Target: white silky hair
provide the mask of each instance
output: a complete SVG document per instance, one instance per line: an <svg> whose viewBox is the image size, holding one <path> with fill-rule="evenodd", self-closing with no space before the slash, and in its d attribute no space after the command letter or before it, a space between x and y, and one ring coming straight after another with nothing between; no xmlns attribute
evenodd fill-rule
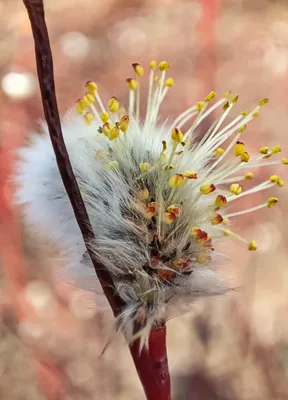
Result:
<svg viewBox="0 0 288 400"><path fill-rule="evenodd" d="M155 321L165 318L165 305L175 296L190 296L192 300L197 297L221 294L228 290L212 266L193 266L190 276L179 275L171 285L166 285L159 279L150 275L142 269L149 261L147 219L137 209L132 206L135 201L135 186L134 173L140 162L157 160L161 151L163 138L171 143L169 127L144 135L143 127L132 120L126 136L118 140L111 142L92 125L87 127L80 117L72 113L63 122L62 126L64 138L76 178L81 191L96 238L91 247L99 259L110 272L118 292L127 305L119 317L119 323L129 341L134 338L133 327L136 313L146 297L152 296L145 324L142 328L144 342ZM74 279L79 287L96 292L96 301L103 300L104 296L85 246L70 203L60 176L46 125L42 125L42 135L33 132L29 145L20 150L20 160L15 178L18 184L17 203L22 205L25 219L47 235L61 247L67 265L60 273L61 278ZM187 229L206 218L210 205L206 198L196 201L199 190L193 190L194 181L189 181L179 192L183 202L183 212L176 226L176 234L171 242L167 241L167 252L174 246L181 257L181 250L187 242ZM187 152L177 168L200 171L204 168L207 161L206 157L193 158L193 169ZM112 170L96 155L100 152L111 152L111 148L118 162ZM136 271L141 288L128 279L131 272ZM150 186L157 189L157 172L149 176ZM126 140L126 146L121 145L121 141ZM189 219L189 227L184 221Z"/></svg>

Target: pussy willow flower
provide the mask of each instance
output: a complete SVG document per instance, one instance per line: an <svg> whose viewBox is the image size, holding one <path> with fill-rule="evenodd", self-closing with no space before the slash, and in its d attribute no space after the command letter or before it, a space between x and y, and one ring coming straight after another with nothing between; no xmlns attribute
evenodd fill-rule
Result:
<svg viewBox="0 0 288 400"><path fill-rule="evenodd" d="M214 270L220 259L219 244L231 237L243 242L243 250L257 250L256 240L247 240L231 227L231 221L240 216L266 207L271 208L279 201L276 197L268 197L263 204L236 212L229 211L229 206L246 196L272 188L281 187L285 184L279 176L268 176L264 181L253 186L254 170L258 167L279 164L288 164L288 159L274 160L274 156L281 151L280 147L262 147L257 154L250 155L243 138L248 123L256 118L268 99L262 99L253 110L240 112L233 120L227 118L239 98L229 92L215 102L215 93L211 92L204 100L193 105L176 118L160 124L158 117L161 104L174 84L173 79L166 76L170 66L165 60L159 63L152 61L150 67L148 97L144 119L140 119L140 84L145 71L141 65L133 63L134 77L126 80L129 90L129 109L124 108L115 96L106 101L101 100L97 84L91 80L86 83L86 94L76 102L77 113L71 113L63 123L63 132L73 167L97 240L92 244L93 250L111 273L118 293L127 304L117 321L130 341L133 336L133 326L140 326L143 341L152 327L165 320L167 305L174 298L208 296L223 293L228 289ZM45 136L34 135L29 147L22 150L22 157L17 178L21 185L17 195L24 207L27 220L46 233L65 250L69 275L80 283L89 283L97 294L100 289L95 286L96 279L92 265L86 254L85 247L59 174L47 131L44 126ZM206 133L199 139L200 125L203 120L218 110L218 115Z"/></svg>

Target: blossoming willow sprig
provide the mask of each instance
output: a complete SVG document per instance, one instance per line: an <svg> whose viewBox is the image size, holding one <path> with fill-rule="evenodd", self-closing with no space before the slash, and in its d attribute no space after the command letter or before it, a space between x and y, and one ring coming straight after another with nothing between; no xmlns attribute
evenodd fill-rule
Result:
<svg viewBox="0 0 288 400"><path fill-rule="evenodd" d="M269 197L266 202L255 207L236 212L229 212L228 206L242 197L277 186L282 187L285 181L274 175L246 191L242 182L254 180L253 168L281 163L288 164L287 159L269 161L282 150L277 146L272 148L262 147L256 155L250 156L242 139L248 123L256 118L268 99L262 99L253 110L242 112L230 122L225 121L239 98L228 92L218 102L212 103L216 95L212 91L204 100L190 107L171 122L160 124L158 118L160 106L174 83L173 79L166 76L170 67L169 63L152 61L150 65L148 96L144 121L140 117L140 88L144 70L138 63L133 64L135 77L127 79L129 91L129 110L124 109L113 95L106 104L100 97L97 84L91 80L86 83L86 94L76 102L76 109L81 118L72 115L63 125L63 132L73 167L96 237L92 247L100 260L111 273L116 289L126 306L117 321L130 341L138 330L144 343L151 329L167 317L166 306L173 298L184 296L194 297L224 293L227 289L214 271L220 255L216 250L220 242L230 236L245 243L249 250L257 250L256 240L247 240L231 229L230 222L236 217L266 207L270 208L279 202L276 197ZM69 260L78 280L84 275L89 278L90 263L85 257L85 251L59 178L47 139L36 137L31 147L24 152L24 161L20 174L23 185L21 196L23 201L28 201L27 211L32 219L50 229L51 235L66 247ZM196 133L202 121L218 109L219 115L201 139L197 141ZM35 164L41 156L42 166L35 170Z"/></svg>

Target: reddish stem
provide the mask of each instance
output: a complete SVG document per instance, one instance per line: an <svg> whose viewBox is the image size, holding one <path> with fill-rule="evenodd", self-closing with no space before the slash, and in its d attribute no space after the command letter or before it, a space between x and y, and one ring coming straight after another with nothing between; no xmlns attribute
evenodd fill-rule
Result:
<svg viewBox="0 0 288 400"><path fill-rule="evenodd" d="M160 328L152 330L149 339L149 345L148 349L144 347L141 353L139 348L140 342L138 338L130 347L130 351L140 379L146 394L147 400L171 400L171 387L167 355L166 344L166 326L164 325Z"/></svg>

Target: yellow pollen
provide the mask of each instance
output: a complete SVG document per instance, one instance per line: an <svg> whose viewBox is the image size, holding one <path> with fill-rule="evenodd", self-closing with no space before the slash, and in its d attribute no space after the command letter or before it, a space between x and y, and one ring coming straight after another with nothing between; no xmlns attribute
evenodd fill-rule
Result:
<svg viewBox="0 0 288 400"><path fill-rule="evenodd" d="M245 152L245 146L243 142L237 142L237 143L234 148L234 154L237 158L237 156L242 156Z"/></svg>
<svg viewBox="0 0 288 400"><path fill-rule="evenodd" d="M229 98L230 97L232 93L231 90L227 91L223 96L225 98Z"/></svg>
<svg viewBox="0 0 288 400"><path fill-rule="evenodd" d="M139 200L144 201L148 199L149 197L149 190L146 188L143 189L138 192L138 196Z"/></svg>
<svg viewBox="0 0 288 400"><path fill-rule="evenodd" d="M226 229L224 233L225 236L230 236L232 232L231 231L230 229Z"/></svg>
<svg viewBox="0 0 288 400"><path fill-rule="evenodd" d="M92 113L87 112L87 113L84 114L84 120L87 125L89 125L94 121L94 117Z"/></svg>
<svg viewBox="0 0 288 400"><path fill-rule="evenodd" d="M95 96L91 93L87 92L84 97L89 103L90 104L94 102L95 102Z"/></svg>
<svg viewBox="0 0 288 400"><path fill-rule="evenodd" d="M272 147L272 152L273 154L277 154L277 153L281 152L281 147L277 146L273 146L275 147Z"/></svg>
<svg viewBox="0 0 288 400"><path fill-rule="evenodd" d="M81 114L82 115L85 111L86 107L83 104L82 99L79 99L76 103L76 109L77 113Z"/></svg>
<svg viewBox="0 0 288 400"><path fill-rule="evenodd" d="M183 136L184 136L182 132L179 128L173 128L171 136L173 140L177 141L179 144L183 140Z"/></svg>
<svg viewBox="0 0 288 400"><path fill-rule="evenodd" d="M269 99L268 98L264 98L259 101L259 105L262 106L268 103Z"/></svg>
<svg viewBox="0 0 288 400"><path fill-rule="evenodd" d="M238 132L241 133L245 131L247 127L247 125L245 124L239 128Z"/></svg>
<svg viewBox="0 0 288 400"><path fill-rule="evenodd" d="M98 90L98 85L93 81L88 81L87 83L86 81L85 87L88 92L94 95Z"/></svg>
<svg viewBox="0 0 288 400"><path fill-rule="evenodd" d="M118 126L116 125L111 129L110 130L107 135L108 139L112 141L113 140L119 137L120 130Z"/></svg>
<svg viewBox="0 0 288 400"><path fill-rule="evenodd" d="M184 185L185 182L184 177L182 174L174 174L169 180L169 186L172 188L180 187Z"/></svg>
<svg viewBox="0 0 288 400"><path fill-rule="evenodd" d="M150 63L150 65L149 65L151 70L156 70L157 66L157 64L156 60L152 60Z"/></svg>
<svg viewBox="0 0 288 400"><path fill-rule="evenodd" d="M271 197L268 199L267 206L269 208L270 208L274 206L278 203L278 199L275 197Z"/></svg>
<svg viewBox="0 0 288 400"><path fill-rule="evenodd" d="M165 86L168 87L170 87L174 85L174 82L173 78L168 78L165 82Z"/></svg>
<svg viewBox="0 0 288 400"><path fill-rule="evenodd" d="M108 136L109 133L112 128L111 124L108 122L107 122L103 125L102 129L105 136Z"/></svg>
<svg viewBox="0 0 288 400"><path fill-rule="evenodd" d="M205 102L209 102L213 100L215 98L216 94L213 90L212 93L211 91L205 99Z"/></svg>
<svg viewBox="0 0 288 400"><path fill-rule="evenodd" d="M167 149L167 145L166 141L163 140L162 143L162 153L164 153Z"/></svg>
<svg viewBox="0 0 288 400"><path fill-rule="evenodd" d="M248 162L250 158L250 156L248 152L244 152L241 156L241 162Z"/></svg>
<svg viewBox="0 0 288 400"><path fill-rule="evenodd" d="M237 95L231 99L232 104L233 103L236 103L238 101L239 97L239 95Z"/></svg>
<svg viewBox="0 0 288 400"><path fill-rule="evenodd" d="M126 81L130 90L132 90L136 91L138 84L137 86L137 81L134 79L130 78L129 77Z"/></svg>
<svg viewBox="0 0 288 400"><path fill-rule="evenodd" d="M147 172L150 168L150 164L147 162L141 162L139 165L139 167L142 172Z"/></svg>
<svg viewBox="0 0 288 400"><path fill-rule="evenodd" d="M252 117L254 117L255 118L259 116L259 110L255 111L252 115Z"/></svg>
<svg viewBox="0 0 288 400"><path fill-rule="evenodd" d="M108 107L111 112L116 112L119 108L120 105L118 99L115 97L111 97L108 101Z"/></svg>
<svg viewBox="0 0 288 400"><path fill-rule="evenodd" d="M128 129L130 121L130 119L128 115L124 115L123 117L122 115L119 125L120 129L122 132L126 132Z"/></svg>
<svg viewBox="0 0 288 400"><path fill-rule="evenodd" d="M222 208L226 205L227 201L226 197L222 195L218 195L216 198L215 202L215 206L218 208Z"/></svg>
<svg viewBox="0 0 288 400"><path fill-rule="evenodd" d="M198 175L197 172L195 172L187 170L187 171L184 172L183 175L185 178L190 179L198 179Z"/></svg>
<svg viewBox="0 0 288 400"><path fill-rule="evenodd" d="M245 116L246 116L250 113L249 112L248 110L242 110L244 111L240 112L240 115Z"/></svg>
<svg viewBox="0 0 288 400"><path fill-rule="evenodd" d="M242 191L243 189L241 185L237 183L235 183L231 185L230 188L230 192L235 195L239 195Z"/></svg>
<svg viewBox="0 0 288 400"><path fill-rule="evenodd" d="M132 66L134 70L139 77L142 77L144 75L144 71L143 67L139 64L137 63L133 63Z"/></svg>
<svg viewBox="0 0 288 400"><path fill-rule="evenodd" d="M170 64L166 61L161 61L158 66L158 67L160 70L161 71L166 71L170 68Z"/></svg>
<svg viewBox="0 0 288 400"><path fill-rule="evenodd" d="M277 185L280 187L284 187L285 182L283 182L285 181L279 178L277 182Z"/></svg>
<svg viewBox="0 0 288 400"><path fill-rule="evenodd" d="M269 178L271 182L276 183L277 183L280 178L278 177L280 176L275 175L271 175L273 176L269 176L271 177Z"/></svg>
<svg viewBox="0 0 288 400"><path fill-rule="evenodd" d="M109 119L109 114L105 112L106 113L102 113L100 116L103 123L106 123Z"/></svg>
<svg viewBox="0 0 288 400"><path fill-rule="evenodd" d="M230 105L230 102L228 101L224 104L223 109L224 111L228 109Z"/></svg>
<svg viewBox="0 0 288 400"><path fill-rule="evenodd" d="M213 153L217 156L221 156L224 152L225 150L223 148L219 147L215 150L215 153Z"/></svg>
<svg viewBox="0 0 288 400"><path fill-rule="evenodd" d="M288 165L288 159L284 158L281 159L281 160L283 164Z"/></svg>
<svg viewBox="0 0 288 400"><path fill-rule="evenodd" d="M260 148L260 151L259 149L260 154L262 154L267 155L269 151L269 149L266 145L265 147Z"/></svg>
<svg viewBox="0 0 288 400"><path fill-rule="evenodd" d="M249 172L245 174L245 180L252 180L254 178L254 174L251 172Z"/></svg>
<svg viewBox="0 0 288 400"><path fill-rule="evenodd" d="M201 193L206 195L207 194L213 193L212 192L216 189L214 185L212 184L202 184L200 187L200 191Z"/></svg>
<svg viewBox="0 0 288 400"><path fill-rule="evenodd" d="M177 217L179 217L181 214L181 208L174 205L172 205L168 207L167 210L168 212L173 214Z"/></svg>
<svg viewBox="0 0 288 400"><path fill-rule="evenodd" d="M211 224L214 225L218 225L222 223L223 222L223 218L220 214L216 214L212 216L210 220Z"/></svg>
<svg viewBox="0 0 288 400"><path fill-rule="evenodd" d="M252 240L249 244L248 246L248 250L253 251L257 250L257 244L255 240Z"/></svg>
<svg viewBox="0 0 288 400"><path fill-rule="evenodd" d="M200 101L196 103L197 109L197 110L199 113L202 109L205 103L204 101Z"/></svg>
<svg viewBox="0 0 288 400"><path fill-rule="evenodd" d="M162 217L162 221L167 224L169 224L173 223L176 219L176 218L175 214L169 212L165 212Z"/></svg>

